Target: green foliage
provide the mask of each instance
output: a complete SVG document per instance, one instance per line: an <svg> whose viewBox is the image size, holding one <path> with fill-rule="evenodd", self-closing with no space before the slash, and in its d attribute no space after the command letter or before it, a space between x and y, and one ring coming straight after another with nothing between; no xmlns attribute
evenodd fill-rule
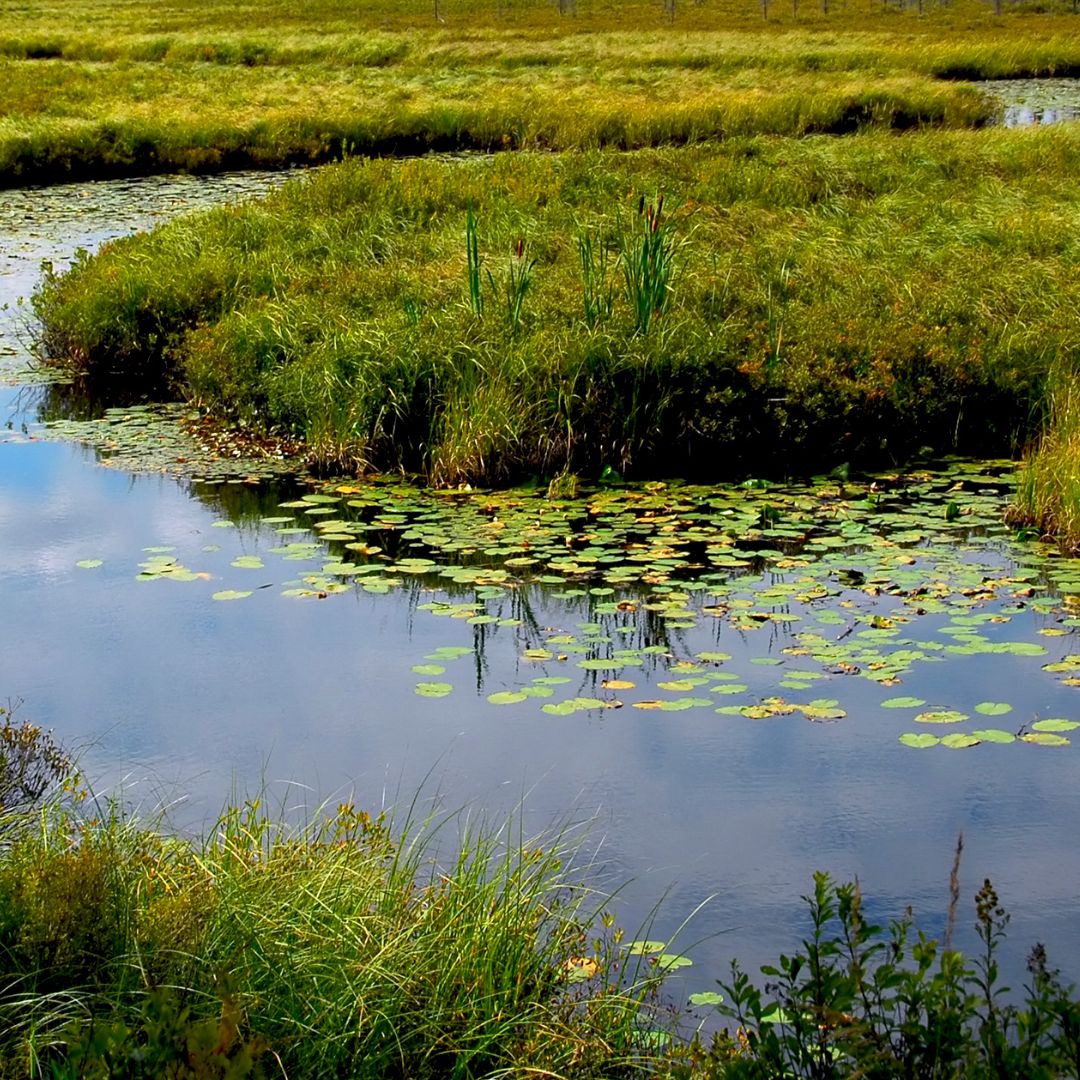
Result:
<svg viewBox="0 0 1080 1080"><path fill-rule="evenodd" d="M73 785L77 782L74 762L49 733L27 721L15 724L11 707L0 706L0 814L30 807L39 800L52 788L57 788L67 780Z"/></svg>
<svg viewBox="0 0 1080 1080"><path fill-rule="evenodd" d="M635 328L641 334L647 333L668 307L675 269L676 244L672 235L671 222L663 219L664 197L662 193L654 202L646 202L643 195L639 200L636 218L632 219L630 229L620 229L620 256L628 300Z"/></svg>
<svg viewBox="0 0 1080 1080"><path fill-rule="evenodd" d="M761 989L733 962L731 981L720 985L728 1000L715 1008L737 1024L736 1035L722 1035L710 1051L693 1048L694 1077L768 1078L782 1076L827 1080L831 1078L957 1077L978 1078L1076 1076L1080 1063L1080 1007L1073 992L1047 964L1044 949L1036 945L1029 960L1030 981L1022 1005L1003 1002L996 957L1007 919L988 880L976 896L977 930L983 951L972 961L914 929L911 911L885 929L866 920L858 883L835 884L827 874L818 873L807 901L812 928L797 952L761 969L767 980Z"/></svg>
<svg viewBox="0 0 1080 1080"><path fill-rule="evenodd" d="M45 324L44 349L56 359L90 372L181 373L191 398L227 421L304 441L320 466L419 472L435 483L497 484L569 470L588 477L609 466L624 475L778 471L846 462L896 462L920 448L1000 455L1024 441L1037 424L1049 371L1080 331L1075 273L1080 200L1071 178L1080 166L1080 137L1065 126L1038 132L912 133L900 139L868 135L856 140L739 139L670 151L500 155L486 160L350 160L260 201L200 214L114 245L44 283L34 303ZM486 250L511 250L528 235L528 255L511 256L507 278L486 277L476 223L482 222ZM623 191L665 190L666 204L626 219ZM613 251L619 213L628 221L621 256Z"/></svg>
<svg viewBox="0 0 1080 1080"><path fill-rule="evenodd" d="M483 316L483 303L481 269L481 261L478 250L477 227L476 217L470 204L467 212L466 228L467 278L470 308L474 316L480 320Z"/></svg>
<svg viewBox="0 0 1080 1080"><path fill-rule="evenodd" d="M1032 526L1039 532L1052 535L1064 546L1075 550L1080 544L1080 397L1075 387L1075 376L1067 362L1052 372L1049 382L1049 407L1046 422L1038 440L1029 451L1020 472L1016 501L1007 514L1010 522L1019 526Z"/></svg>
<svg viewBox="0 0 1080 1080"><path fill-rule="evenodd" d="M403 822L398 830L347 805L297 831L269 818L257 802L228 810L204 842L171 837L114 811L102 820L79 818L72 809L49 804L0 850L0 1075L218 1077L256 1076L272 1055L289 1076L462 1078L509 1074L526 1065L568 1076L629 1075L647 1060L633 1032L656 998L660 976L646 971L638 982L620 979L615 938L600 924L596 898L568 870L575 851L569 836L543 842L450 816ZM586 982L576 978L583 955L596 961Z"/></svg>
<svg viewBox="0 0 1080 1080"><path fill-rule="evenodd" d="M591 331L600 323L610 320L614 309L614 289L607 246L603 234L594 237L592 233L583 230L578 237L578 248L582 274L582 294L585 323Z"/></svg>
<svg viewBox="0 0 1080 1080"><path fill-rule="evenodd" d="M61 1060L50 1063L51 1080L234 1080L257 1080L266 1074L257 1061L265 1048L259 1038L243 1039L240 1033L241 1016L235 998L226 986L220 986L221 1014L216 1020L195 1020L189 1007L180 1005L175 991L155 990L147 993L137 1021L133 1027L118 1019L96 1019L77 1021L61 1034L63 1047Z"/></svg>

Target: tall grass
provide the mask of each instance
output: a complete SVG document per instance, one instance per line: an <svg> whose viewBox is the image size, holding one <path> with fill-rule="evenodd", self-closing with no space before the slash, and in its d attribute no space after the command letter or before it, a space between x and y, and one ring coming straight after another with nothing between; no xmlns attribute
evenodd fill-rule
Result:
<svg viewBox="0 0 1080 1080"><path fill-rule="evenodd" d="M1021 468L1015 503L1008 513L1013 524L1033 526L1043 533L1054 536L1062 545L1074 550L1080 547L1080 389L1076 385L1076 377L1066 363L1055 370L1050 380L1048 412L1045 428L1029 452Z"/></svg>
<svg viewBox="0 0 1080 1080"><path fill-rule="evenodd" d="M0 184L50 183L72 178L324 161L348 153L396 154L448 150L635 148L756 134L847 133L868 128L969 127L985 124L998 108L962 79L1080 72L1080 39L1072 14L1009 7L1000 19L980 0L928 4L925 16L889 5L804 5L796 19L780 4L762 21L756 0L721 0L677 6L586 0L570 18L548 3L446 0L440 24L421 0L380 0L359 10L341 0L291 7L276 0L259 0L256 27L248 11L214 1L183 0L152 17L128 4L79 1L63 7L49 1L7 12L0 38Z"/></svg>
<svg viewBox="0 0 1080 1080"><path fill-rule="evenodd" d="M44 284L35 302L45 326L43 348L53 359L88 372L173 372L192 399L223 417L306 439L313 458L324 465L416 471L439 483L504 483L525 475L563 472L763 472L840 460L893 461L920 450L1006 453L1030 438L1039 419L1046 374L1080 331L1075 274L1080 203L1072 178L1080 164L1080 135L1064 128L1036 132L869 134L848 141L747 139L672 151L504 155L489 159L347 162L259 202L200 215L112 245ZM525 235L536 276L515 276L498 301L507 317L477 319L463 293ZM617 267L617 243L580 237L616 237L618 218L635 214L642 192L668 192L662 216L635 218ZM470 206L479 227L461 244ZM640 332L660 312L662 333Z"/></svg>
<svg viewBox="0 0 1080 1080"><path fill-rule="evenodd" d="M570 832L536 841L513 824L497 827L459 815L406 820L396 827L344 805L332 816L291 827L254 802L228 809L202 842L172 836L111 806L100 820L54 802L26 819L0 851L0 1071L5 1076L43 1075L72 1048L93 1051L94 1031L127 1030L125 1054L144 1040L170 1036L139 1024L149 994L165 994L189 1029L221 1030L223 1000L231 1031L222 1050L266 1055L269 1071L294 1076L457 1078L515 1075L618 1076L634 1074L648 1059L640 1036L660 983L650 972L624 967L625 952L599 922L602 900L583 885L574 864L577 844Z"/></svg>

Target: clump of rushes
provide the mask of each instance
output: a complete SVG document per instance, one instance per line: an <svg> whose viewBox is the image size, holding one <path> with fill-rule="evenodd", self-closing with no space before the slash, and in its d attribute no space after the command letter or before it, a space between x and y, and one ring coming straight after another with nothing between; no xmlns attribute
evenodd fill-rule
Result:
<svg viewBox="0 0 1080 1080"><path fill-rule="evenodd" d="M1029 452L1020 470L1016 499L1007 516L1011 523L1020 526L1032 526L1040 532L1054 536L1064 547L1074 550L1080 549L1080 391L1076 388L1074 375L1059 370L1051 380L1048 417L1039 441Z"/></svg>
<svg viewBox="0 0 1080 1080"><path fill-rule="evenodd" d="M470 308L474 316L478 319L483 319L483 302L481 268L481 260L478 247L477 220L471 204L467 210L466 219L467 284Z"/></svg>
<svg viewBox="0 0 1080 1080"><path fill-rule="evenodd" d="M503 291L507 324L512 333L518 331L521 325L522 311L524 299L530 287L537 260L526 258L526 246L524 238L518 238L514 246L514 250L508 264L507 276L503 284ZM498 293L498 289L489 270L487 276L493 293Z"/></svg>
<svg viewBox="0 0 1080 1080"><path fill-rule="evenodd" d="M638 1032L652 1026L660 976L621 948L595 894L580 883L573 868L578 841L567 832L539 842L521 834L517 822L498 828L453 815L394 823L345 805L301 828L289 826L255 802L228 809L202 842L168 834L113 807L92 820L55 803L25 818L0 849L0 1075L11 1077L120 1075L103 1069L103 1058L133 1066L124 1076L152 1075L134 1069L135 1061L194 1061L209 1038L221 1041L218 1069L181 1075L254 1076L261 1061L272 1075L383 1080L390 1076L443 1080L532 1074L581 1078L637 1076L651 1060Z"/></svg>
<svg viewBox="0 0 1080 1080"><path fill-rule="evenodd" d="M594 235L588 231L582 231L578 237L578 248L582 277L582 294L585 322L589 329L595 328L598 324L611 318L614 306L614 285L611 279L609 257L603 234Z"/></svg>
<svg viewBox="0 0 1080 1080"><path fill-rule="evenodd" d="M627 296L636 330L644 335L667 308L670 298L675 267L675 244L670 221L663 220L664 195L660 194L655 201L646 202L644 195L640 197L636 215L629 230L622 231L620 256L623 270Z"/></svg>

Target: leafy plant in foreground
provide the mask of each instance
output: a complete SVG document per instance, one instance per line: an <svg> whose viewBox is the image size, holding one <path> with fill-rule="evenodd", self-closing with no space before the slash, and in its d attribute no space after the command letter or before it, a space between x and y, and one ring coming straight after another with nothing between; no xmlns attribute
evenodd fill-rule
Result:
<svg viewBox="0 0 1080 1080"><path fill-rule="evenodd" d="M734 961L730 982L720 984L730 1003L718 1003L717 1010L737 1023L737 1034L721 1036L709 1056L712 1076L762 1078L783 1076L825 1080L842 1077L1035 1077L1080 1076L1080 1002L1049 966L1042 946L1034 947L1027 966L1032 978L1022 1005L1004 1004L996 957L1008 918L988 880L976 896L976 929L983 949L973 963L914 928L910 909L886 929L864 919L859 883L835 884L828 874L817 873L813 894L804 898L809 908L812 929L797 952L761 969L768 981L758 988Z"/></svg>

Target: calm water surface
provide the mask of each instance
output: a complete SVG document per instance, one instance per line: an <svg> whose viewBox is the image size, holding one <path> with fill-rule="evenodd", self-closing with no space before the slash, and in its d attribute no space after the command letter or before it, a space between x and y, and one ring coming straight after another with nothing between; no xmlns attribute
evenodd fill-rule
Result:
<svg viewBox="0 0 1080 1080"><path fill-rule="evenodd" d="M1080 977L1079 739L1064 747L980 745L967 750L911 750L897 742L903 732L951 730L912 721L917 709L882 708L881 701L903 694L973 715L962 727L1018 729L1040 717L1080 719L1080 690L1042 667L1078 652L1075 625L1045 575L1078 592L1080 573L1040 552L1036 572L984 591L980 582L1007 580L1032 553L982 530L957 529L942 555L927 556L917 537L891 551L824 544L795 566L778 557L790 538L765 532L755 545L773 556L749 556L685 595L685 615L646 612L652 585L633 583L544 584L524 570L485 587L407 571L411 549L399 525L355 531L388 508L353 510L337 542L316 538L303 508L280 508L308 489L288 485L208 484L108 468L83 444L46 439L38 416L54 407L45 389L0 385L0 695L24 701L20 711L82 749L90 772L147 806L169 803L181 824L207 822L227 798L261 791L288 807L350 797L370 809L414 796L501 815L524 800L526 825L539 830L559 820L592 818L602 883L628 882L615 906L632 933L664 897L652 937L665 937L705 898L714 897L678 942L696 962L681 975L686 992L709 988L733 955L754 966L792 948L804 926L798 900L817 868L860 878L877 916L894 917L910 902L926 929L941 930L955 835L966 834L962 884L967 899L989 875L1013 915L1008 967L1018 979L1025 950L1038 939L1071 977ZM9 308L0 332L0 361L10 373L26 365L23 307L43 257L56 261L193 204L242 196L273 177L216 180L166 179L5 193L0 218L0 289ZM909 638L943 647L966 640L965 603L985 641L1037 645L1035 655L965 649L913 663L892 686L843 668L804 657L808 631L835 648L897 647L897 613ZM399 576L320 576L324 561L350 557L343 544L351 535L392 554ZM772 698L837 701L844 717L777 715L757 720L713 708ZM636 708L634 703L680 696L660 683L692 677L742 679L742 697L699 684L687 692L715 698L677 712ZM867 588L884 557L931 586L925 602ZM619 694L625 706L554 715L542 708L573 695L615 697L600 682L614 676L637 684ZM493 705L488 696L568 675L549 696ZM651 648L621 669L582 669L578 659ZM961 480L956 500L985 512L999 493ZM611 554L602 521L575 525L582 545ZM156 556L191 572L136 580ZM442 512L420 508L406 514L429 539ZM318 555L285 559L284 543L318 543ZM450 682L448 697L420 697L418 682ZM977 716L976 703L1011 703L1007 717ZM324 598L282 594L359 581ZM807 690L782 686L795 670L810 671ZM440 562L469 563L447 538ZM252 593L234 603L213 600L222 589ZM654 546L650 572L662 583L663 557ZM473 621L439 605L470 602ZM969 902L957 943L971 945ZM663 517L669 493L653 492L658 509L640 512ZM486 565L501 565L508 548L497 544ZM434 677L412 670L430 662L447 669ZM838 524L850 515L840 492L835 505ZM496 531L507 511L482 511ZM943 609L935 583L949 577Z"/></svg>
<svg viewBox="0 0 1080 1080"><path fill-rule="evenodd" d="M978 84L986 93L1000 102L1002 107L1000 122L1006 128L1018 128L1057 123L1080 118L1080 80L1073 78L1030 78L985 81Z"/></svg>

